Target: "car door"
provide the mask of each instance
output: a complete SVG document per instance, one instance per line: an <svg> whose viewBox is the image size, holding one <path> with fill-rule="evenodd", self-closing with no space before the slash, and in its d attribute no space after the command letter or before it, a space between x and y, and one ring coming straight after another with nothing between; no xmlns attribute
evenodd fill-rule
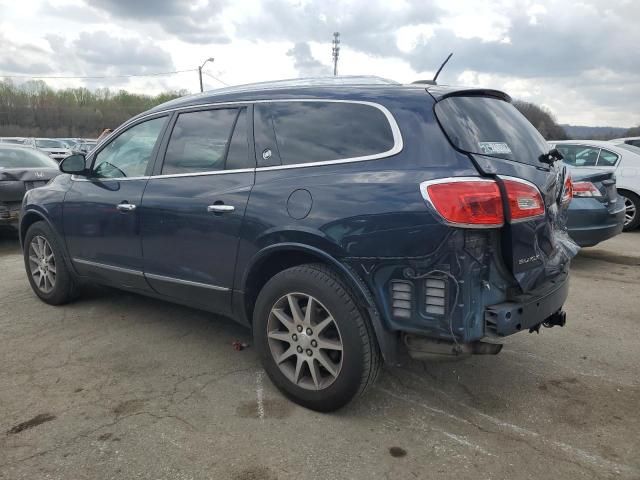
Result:
<svg viewBox="0 0 640 480"><path fill-rule="evenodd" d="M173 120L163 153L145 191L142 202L142 238L145 278L157 293L188 304L225 314L231 312L231 297L240 229L249 195L254 182L255 164L250 132L249 107L245 106L222 107L179 112Z"/></svg>
<svg viewBox="0 0 640 480"><path fill-rule="evenodd" d="M127 128L104 145L87 160L91 164L90 173L85 177L74 177L71 187L66 195L63 212L63 219L66 243L75 268L79 273L116 286L145 290L150 289L142 274L142 249L140 231L140 202L169 116L165 115L142 120Z"/></svg>

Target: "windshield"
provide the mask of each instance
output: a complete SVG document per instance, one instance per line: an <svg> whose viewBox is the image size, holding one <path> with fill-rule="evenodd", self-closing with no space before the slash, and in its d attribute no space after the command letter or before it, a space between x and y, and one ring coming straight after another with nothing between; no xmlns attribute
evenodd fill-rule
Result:
<svg viewBox="0 0 640 480"><path fill-rule="evenodd" d="M36 146L40 148L58 148L65 149L66 145L62 142L57 140L45 139L37 139L36 142Z"/></svg>
<svg viewBox="0 0 640 480"><path fill-rule="evenodd" d="M0 143L17 144L22 145L20 144L24 144L24 140L22 139L8 139L4 138L6 139L0 139Z"/></svg>
<svg viewBox="0 0 640 480"><path fill-rule="evenodd" d="M28 148L12 147L0 147L0 168L10 169L11 168L58 168L58 164L46 155L36 150Z"/></svg>
<svg viewBox="0 0 640 480"><path fill-rule="evenodd" d="M624 143L625 144L616 144L616 147L629 151L637 155L640 155L640 147Z"/></svg>
<svg viewBox="0 0 640 480"><path fill-rule="evenodd" d="M485 155L538 166L540 156L548 152L549 148L545 140L527 119L512 105L506 101L494 98L473 96L456 96L445 98L436 104L435 113L442 127L449 139L455 147L465 152Z"/></svg>

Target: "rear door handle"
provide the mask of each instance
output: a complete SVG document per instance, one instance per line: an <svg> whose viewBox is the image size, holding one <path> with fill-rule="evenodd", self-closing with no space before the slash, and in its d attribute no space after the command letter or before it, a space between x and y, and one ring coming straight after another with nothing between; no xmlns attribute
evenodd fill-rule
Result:
<svg viewBox="0 0 640 480"><path fill-rule="evenodd" d="M117 209L122 212L130 212L135 210L136 209L136 205L127 203L121 203L117 205Z"/></svg>
<svg viewBox="0 0 640 480"><path fill-rule="evenodd" d="M215 204L213 205L209 205L207 208L207 212L214 213L220 213L233 212L235 209L235 207L231 205L219 204Z"/></svg>
<svg viewBox="0 0 640 480"><path fill-rule="evenodd" d="M219 204L215 204L213 205L209 205L207 208L207 212L212 213L220 213L233 212L235 209L235 207L231 205Z"/></svg>

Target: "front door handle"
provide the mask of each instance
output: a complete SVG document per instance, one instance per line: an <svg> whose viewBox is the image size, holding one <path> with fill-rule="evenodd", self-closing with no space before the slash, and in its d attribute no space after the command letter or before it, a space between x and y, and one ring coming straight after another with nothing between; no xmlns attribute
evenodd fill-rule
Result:
<svg viewBox="0 0 640 480"><path fill-rule="evenodd" d="M219 204L215 204L213 205L209 205L207 208L207 212L212 213L222 213L233 212L235 209L235 207L231 205Z"/></svg>
<svg viewBox="0 0 640 480"><path fill-rule="evenodd" d="M127 203L121 203L117 205L117 209L122 212L130 212L135 210L136 209L136 205Z"/></svg>

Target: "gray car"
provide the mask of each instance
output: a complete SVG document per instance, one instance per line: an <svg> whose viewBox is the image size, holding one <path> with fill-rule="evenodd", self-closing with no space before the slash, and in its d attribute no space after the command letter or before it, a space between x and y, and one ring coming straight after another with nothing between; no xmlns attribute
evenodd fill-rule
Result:
<svg viewBox="0 0 640 480"><path fill-rule="evenodd" d="M625 207L623 199L617 194L615 176L614 172L588 168L570 168L573 181L573 197L569 206L567 225L570 236L581 247L593 246L622 232L625 218Z"/></svg>
<svg viewBox="0 0 640 480"><path fill-rule="evenodd" d="M47 184L49 180L60 174L57 163L41 151L28 147L8 144L0 144L0 225L17 226L22 199L27 191Z"/></svg>

